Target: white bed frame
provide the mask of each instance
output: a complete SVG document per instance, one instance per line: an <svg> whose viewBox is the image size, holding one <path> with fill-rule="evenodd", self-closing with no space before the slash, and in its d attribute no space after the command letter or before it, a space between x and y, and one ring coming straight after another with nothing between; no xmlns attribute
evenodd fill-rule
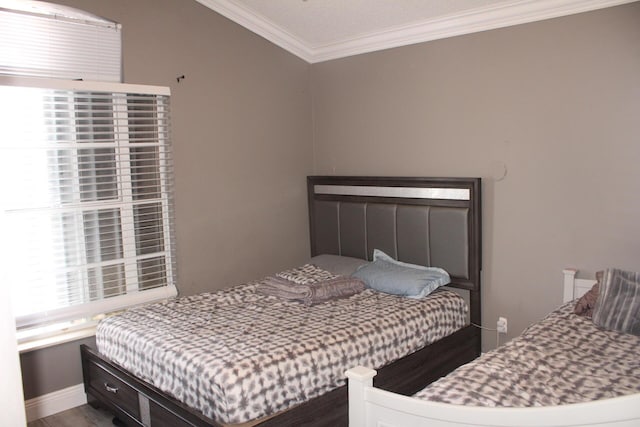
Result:
<svg viewBox="0 0 640 427"><path fill-rule="evenodd" d="M635 427L640 426L640 393L631 395L591 402L550 407L506 408L476 407L446 404L417 399L385 391L373 387L373 379L376 374L375 370L359 366L346 371L349 384L349 427L375 426L380 427L452 427L475 426L479 427L534 426L542 427L597 426ZM564 269L564 289L563 300L567 302L581 296L591 288L595 280L576 279L576 269Z"/></svg>

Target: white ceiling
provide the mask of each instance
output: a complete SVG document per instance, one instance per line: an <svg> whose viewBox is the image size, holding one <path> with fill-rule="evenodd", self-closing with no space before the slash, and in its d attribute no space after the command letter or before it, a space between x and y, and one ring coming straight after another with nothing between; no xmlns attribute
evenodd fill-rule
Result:
<svg viewBox="0 0 640 427"><path fill-rule="evenodd" d="M578 13L631 2L636 0L196 0L204 5L307 61L312 63L405 45Z"/></svg>

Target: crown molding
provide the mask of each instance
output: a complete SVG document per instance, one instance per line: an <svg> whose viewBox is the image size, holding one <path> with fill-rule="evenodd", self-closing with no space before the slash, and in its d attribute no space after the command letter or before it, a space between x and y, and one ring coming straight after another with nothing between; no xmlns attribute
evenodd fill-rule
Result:
<svg viewBox="0 0 640 427"><path fill-rule="evenodd" d="M313 49L313 57L311 62L319 62L381 50L483 31L495 29L580 13L631 2L636 0L528 0L512 2L495 6L476 9L462 13L424 21L330 44Z"/></svg>
<svg viewBox="0 0 640 427"><path fill-rule="evenodd" d="M310 63L314 62L313 59L313 50L306 46L301 40L273 22L230 0L195 0L199 3L220 14L284 49Z"/></svg>
<svg viewBox="0 0 640 427"><path fill-rule="evenodd" d="M449 15L443 17L395 27L357 37L346 39L320 46L311 46L273 22L230 0L195 0L200 3L252 31L309 63L316 63L381 50L456 36L575 14L633 2L638 0L517 0L507 3L470 10L462 13Z"/></svg>

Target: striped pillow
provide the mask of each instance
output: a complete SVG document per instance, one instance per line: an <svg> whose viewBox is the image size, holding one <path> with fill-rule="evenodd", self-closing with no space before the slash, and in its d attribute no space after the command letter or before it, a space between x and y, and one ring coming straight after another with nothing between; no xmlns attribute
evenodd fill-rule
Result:
<svg viewBox="0 0 640 427"><path fill-rule="evenodd" d="M600 289L600 294L593 313L593 322L596 326L640 336L640 273L636 272L631 272L615 269L606 269Z"/></svg>

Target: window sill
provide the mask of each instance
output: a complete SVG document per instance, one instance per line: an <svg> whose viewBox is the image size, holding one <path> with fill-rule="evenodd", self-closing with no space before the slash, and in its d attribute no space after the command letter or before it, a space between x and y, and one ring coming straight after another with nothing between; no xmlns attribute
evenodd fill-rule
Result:
<svg viewBox="0 0 640 427"><path fill-rule="evenodd" d="M20 354L53 346L82 339L89 337L94 336L96 331L97 321L84 324L82 328L71 330L59 333L53 336L30 338L18 343L18 350Z"/></svg>
<svg viewBox="0 0 640 427"><path fill-rule="evenodd" d="M27 333L22 337L18 331L18 349L20 353L24 353L45 348L94 336L98 322L105 317L119 312L127 308L170 299L177 295L177 290L174 285L164 287L122 296L125 298L116 297L105 300L112 305L98 306L88 313L78 312L77 321L67 321L62 325L38 328L31 334ZM111 304L117 298L117 305ZM94 314L94 312L110 314ZM100 300L99 303L106 301Z"/></svg>

